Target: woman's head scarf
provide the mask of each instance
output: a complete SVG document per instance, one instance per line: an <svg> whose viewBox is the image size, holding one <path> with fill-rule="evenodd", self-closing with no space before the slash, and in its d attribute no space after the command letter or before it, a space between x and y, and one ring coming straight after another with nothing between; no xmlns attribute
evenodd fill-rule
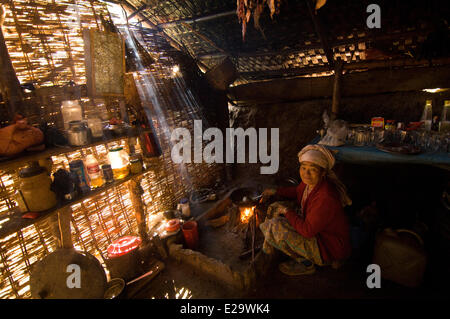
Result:
<svg viewBox="0 0 450 319"><path fill-rule="evenodd" d="M301 150L298 154L299 162L301 163L307 161L315 164L323 168L326 172L326 177L334 184L336 188L339 193L341 202L343 206L351 205L352 202L347 193L345 185L340 181L332 169L335 163L335 159L332 153L328 149L321 145L315 144L313 145L308 145Z"/></svg>

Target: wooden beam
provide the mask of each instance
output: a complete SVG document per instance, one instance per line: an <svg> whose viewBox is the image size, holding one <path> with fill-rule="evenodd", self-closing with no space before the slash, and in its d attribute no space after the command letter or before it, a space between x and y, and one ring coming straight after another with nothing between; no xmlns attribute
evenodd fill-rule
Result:
<svg viewBox="0 0 450 319"><path fill-rule="evenodd" d="M405 91L415 91L427 88L448 87L450 82L450 64L437 67L421 67L407 68L395 70L390 69L374 70L363 72L357 72L345 75L342 79L341 96L343 97ZM333 93L334 76L328 76L326 77L315 77L278 80L254 83L247 84L229 88L228 93L229 99L233 101L258 104L262 103L279 102L289 102L322 98L330 98Z"/></svg>
<svg viewBox="0 0 450 319"><path fill-rule="evenodd" d="M236 11L235 10L231 10L231 11L224 12L216 14L209 15L195 18L184 19L162 23L157 25L158 28L166 28L173 27L179 24L186 23L190 23L188 24L213 20L219 18L228 16L232 15L236 15Z"/></svg>
<svg viewBox="0 0 450 319"><path fill-rule="evenodd" d="M145 218L145 204L143 200L142 201L142 196L144 192L140 184L142 179L142 175L141 177L135 179L131 179L128 183L128 187L131 201L135 210L135 216L137 221L138 227L138 231L139 235L144 243L148 243L150 240L147 230L147 226Z"/></svg>
<svg viewBox="0 0 450 319"><path fill-rule="evenodd" d="M403 38L423 36L425 37L433 30L429 29L418 30L398 33L383 34L372 36L355 37L332 41L330 45L333 48L345 45L357 45L362 42L376 42L390 40L394 41ZM315 50L323 48L321 43L312 43L314 44L305 45L298 49L290 49L274 51L254 52L241 52L233 51L229 52L232 56L247 57L253 57L277 55L286 55L297 54L311 50ZM225 55L218 51L199 55L197 56L201 59L219 58Z"/></svg>
<svg viewBox="0 0 450 319"><path fill-rule="evenodd" d="M164 32L165 31L159 28L152 22L140 12L136 14L143 19L144 26L145 25L150 29L159 31L160 36L164 37L169 43L170 45L179 51L184 52L181 45L175 40ZM130 13L132 14L140 9L136 8L130 4L125 1L123 5L133 12Z"/></svg>
<svg viewBox="0 0 450 319"><path fill-rule="evenodd" d="M426 60L417 60L410 58L405 59L383 60L363 61L343 64L343 70L349 71L371 69L405 67L409 67L428 66L429 62ZM298 76L316 73L320 73L329 71L329 67L324 65L321 66L305 67L274 70L270 70L246 72L239 72L239 77L253 77L262 76L266 77L287 76ZM450 58L432 59L432 65L445 65L450 64Z"/></svg>
<svg viewBox="0 0 450 319"><path fill-rule="evenodd" d="M131 19L137 15L142 11L146 9L148 6L148 4L144 4L135 11L127 17L127 19Z"/></svg>
<svg viewBox="0 0 450 319"><path fill-rule="evenodd" d="M207 37L201 33L197 31L191 26L188 24L183 22L181 25L188 29L198 37L213 47L218 51L219 51L223 54L228 56L229 54L224 50L219 47L211 40Z"/></svg>
<svg viewBox="0 0 450 319"><path fill-rule="evenodd" d="M52 227L52 231L53 235L56 240L58 248L73 248L73 244L71 234L71 227L70 222L71 220L72 210L70 206L66 206L59 210L58 213L50 217L50 222Z"/></svg>

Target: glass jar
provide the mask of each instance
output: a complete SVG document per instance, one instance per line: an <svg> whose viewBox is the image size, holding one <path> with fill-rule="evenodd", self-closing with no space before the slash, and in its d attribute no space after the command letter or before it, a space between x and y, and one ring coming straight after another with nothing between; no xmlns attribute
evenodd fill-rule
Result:
<svg viewBox="0 0 450 319"><path fill-rule="evenodd" d="M426 105L425 105L421 120L423 123L424 121L424 127L426 131L430 131L431 130L432 122L432 100L426 100Z"/></svg>
<svg viewBox="0 0 450 319"><path fill-rule="evenodd" d="M82 121L82 109L80 105L78 100L67 100L62 102L61 111L61 112L63 119L64 125L64 129L67 130L69 129L69 123L72 121Z"/></svg>
<svg viewBox="0 0 450 319"><path fill-rule="evenodd" d="M143 168L141 157L137 154L134 154L130 156L130 169L132 174L138 174L142 172Z"/></svg>
<svg viewBox="0 0 450 319"><path fill-rule="evenodd" d="M109 150L108 157L113 173L114 178L115 180L122 179L129 175L129 161L128 154L124 151L123 147L114 147Z"/></svg>
<svg viewBox="0 0 450 319"><path fill-rule="evenodd" d="M445 133L450 132L450 100L445 100L444 103L444 107L442 112L440 121L439 126L439 131Z"/></svg>
<svg viewBox="0 0 450 319"><path fill-rule="evenodd" d="M369 143L370 137L370 131L366 128L361 127L363 128L358 128L355 133L354 145L357 146L362 147L360 146L365 146Z"/></svg>
<svg viewBox="0 0 450 319"><path fill-rule="evenodd" d="M91 131L92 137L95 138L99 138L103 137L103 125L101 119L98 117L90 117L87 119L87 123L88 127Z"/></svg>

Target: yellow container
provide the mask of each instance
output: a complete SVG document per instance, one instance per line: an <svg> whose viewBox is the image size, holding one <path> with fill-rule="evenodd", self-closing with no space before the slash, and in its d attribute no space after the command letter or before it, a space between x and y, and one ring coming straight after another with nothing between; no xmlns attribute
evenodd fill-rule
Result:
<svg viewBox="0 0 450 319"><path fill-rule="evenodd" d="M20 187L21 192L26 205L31 212L37 212L44 211L53 207L57 204L56 194L50 190L52 181L48 174L46 169L37 165L37 163L19 171Z"/></svg>
<svg viewBox="0 0 450 319"><path fill-rule="evenodd" d="M114 178L114 179L118 180L124 178L129 175L129 159L128 154L124 151L122 147L114 147L109 150L108 157L113 172Z"/></svg>

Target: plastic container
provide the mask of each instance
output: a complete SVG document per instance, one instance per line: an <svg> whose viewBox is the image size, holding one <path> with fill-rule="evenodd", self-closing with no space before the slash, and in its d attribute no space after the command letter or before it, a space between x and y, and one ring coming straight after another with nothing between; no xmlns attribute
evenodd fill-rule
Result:
<svg viewBox="0 0 450 319"><path fill-rule="evenodd" d="M19 171L20 187L21 194L28 210L32 212L37 212L44 211L53 207L57 204L56 194L50 190L52 181L45 168L38 166L37 162Z"/></svg>
<svg viewBox="0 0 450 319"><path fill-rule="evenodd" d="M427 263L427 257L425 253L421 237L416 233L410 230L402 229L397 230L387 229L377 235L374 251L373 263L377 264L382 268L381 275L384 278L408 287L416 287L421 284Z"/></svg>
<svg viewBox="0 0 450 319"><path fill-rule="evenodd" d="M83 194L90 190L90 188L88 184L88 177L85 166L82 160L76 160L69 162L69 164L70 172L76 174L77 178L77 184L80 188Z"/></svg>
<svg viewBox="0 0 450 319"><path fill-rule="evenodd" d="M74 121L82 121L82 109L80 105L78 100L65 100L67 101L62 101L61 112L63 119L64 125L64 129L67 130L69 129L69 122Z"/></svg>
<svg viewBox="0 0 450 319"><path fill-rule="evenodd" d="M189 221L185 223L184 223L182 227L183 236L186 244L189 249L196 249L198 246L199 242L198 229L197 222L195 221Z"/></svg>

